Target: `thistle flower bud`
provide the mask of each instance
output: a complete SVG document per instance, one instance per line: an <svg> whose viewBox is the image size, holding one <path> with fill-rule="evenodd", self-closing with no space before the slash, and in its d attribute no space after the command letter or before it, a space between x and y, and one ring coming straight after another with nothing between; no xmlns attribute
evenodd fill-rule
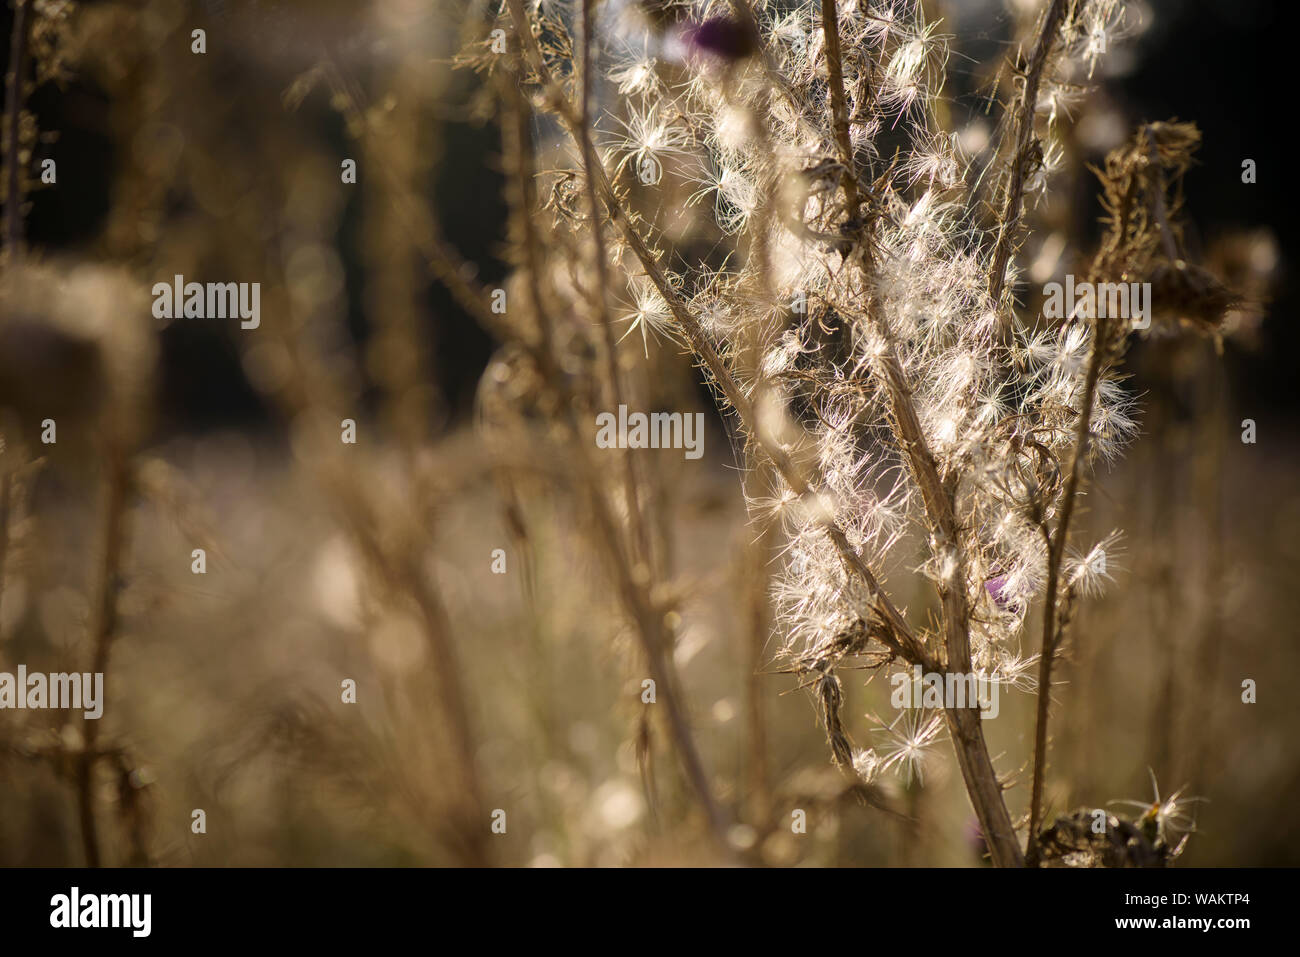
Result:
<svg viewBox="0 0 1300 957"><path fill-rule="evenodd" d="M696 23L689 23L679 26L676 31L676 40L690 56L703 56L727 63L738 62L752 56L758 49L758 38L748 25L726 17L715 17Z"/></svg>

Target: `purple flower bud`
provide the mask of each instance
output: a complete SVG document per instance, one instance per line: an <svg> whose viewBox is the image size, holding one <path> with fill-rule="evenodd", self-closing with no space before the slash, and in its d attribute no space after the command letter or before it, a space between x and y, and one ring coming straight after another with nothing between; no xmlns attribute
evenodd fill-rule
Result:
<svg viewBox="0 0 1300 957"><path fill-rule="evenodd" d="M985 582L985 589L998 607L1003 610L1014 613L1018 611L1020 606L1008 589L1008 575L999 575Z"/></svg>
<svg viewBox="0 0 1300 957"><path fill-rule="evenodd" d="M753 55L758 49L757 39L748 26L725 17L716 17L697 23L687 23L680 28L680 38L688 50L694 53L707 55L728 61L738 61Z"/></svg>

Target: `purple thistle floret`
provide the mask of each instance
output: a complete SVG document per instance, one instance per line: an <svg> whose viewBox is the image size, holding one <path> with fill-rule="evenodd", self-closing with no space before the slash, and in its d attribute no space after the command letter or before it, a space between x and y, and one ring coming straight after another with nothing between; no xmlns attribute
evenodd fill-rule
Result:
<svg viewBox="0 0 1300 957"><path fill-rule="evenodd" d="M687 49L695 53L705 54L728 61L740 61L752 55L757 51L756 38L750 28L743 24L725 17L716 17L697 23L689 23L682 26L680 36Z"/></svg>
<svg viewBox="0 0 1300 957"><path fill-rule="evenodd" d="M1003 610L1015 613L1019 608L1019 603L1008 590L1008 575L999 575L985 582L985 589L998 607Z"/></svg>

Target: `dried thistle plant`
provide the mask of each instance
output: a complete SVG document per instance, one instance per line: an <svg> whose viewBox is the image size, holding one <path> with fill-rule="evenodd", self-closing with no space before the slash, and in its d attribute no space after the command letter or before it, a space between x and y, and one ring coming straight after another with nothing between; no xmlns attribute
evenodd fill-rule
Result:
<svg viewBox="0 0 1300 957"><path fill-rule="evenodd" d="M910 0L749 7L747 0L655 7L506 1L499 21L470 42L462 61L499 79L516 153L529 133L528 112L554 116L563 132L539 177L516 158L513 241L526 304L502 317L474 311L513 348L569 419L566 433L580 453L589 442L583 417L599 404L622 402L626 363L656 340L671 339L687 347L745 447L745 492L755 523L779 528L784 548L776 594L783 660L815 697L834 762L869 781L892 768L910 775L943 726L924 720L883 757L852 743L842 719L842 669L863 664L875 671L973 674L1037 692L1038 710L1027 841L1018 836L974 706L948 705L944 722L992 860L1003 867L1039 861L1051 674L1078 602L1105 585L1115 536L1077 549L1070 526L1094 461L1114 459L1138 431L1120 365L1132 329L1126 319L1073 315L1058 323L1020 316L1016 254L1026 235L1029 204L1051 187L1059 123L1086 88L1107 43L1126 29L1126 10L1118 0L1048 0L1010 72L1001 152L983 163L964 154L942 116L947 40ZM1189 123L1145 126L1099 170L1109 229L1086 277L1093 282L1151 282L1158 322L1213 333L1236 298L1186 258L1177 224L1182 180L1199 135ZM626 452L616 482L588 473L616 554L632 569L631 589L656 579L640 548L646 501ZM927 620L908 614L891 598L885 575L910 565L932 584L936 604ZM636 351L618 348L612 298L634 303L621 334L639 333ZM1038 654L1023 651L1028 610L1042 604ZM461 276L451 252L436 250L445 276ZM467 303L485 301L457 279Z"/></svg>
<svg viewBox="0 0 1300 957"><path fill-rule="evenodd" d="M1181 854L1193 825L1184 789L1124 813L1056 803L1066 780L1083 791L1088 762L1048 768L1086 702L1061 699L1062 658L1108 650L1085 606L1122 574L1119 531L1081 534L1091 471L1120 457L1139 430L1124 360L1136 334L1120 316L1037 318L1024 251L1049 246L1089 284L1151 283L1152 337L1206 359L1259 298L1265 236L1221 251L1229 284L1195 263L1183 233L1183 184L1200 136L1176 120L1139 126L1094 169L1104 217L1098 246L1067 245L1050 194L1082 166L1074 119L1106 54L1137 18L1120 0L1016 0L1009 62L973 65L1000 125L967 124L945 78L951 41L922 0L675 0L671 4L554 0L432 4L411 24L404 4L278 3L211 13L227 41L194 58L173 4L18 2L4 117L3 273L0 284L0 665L64 639L52 609L84 607L67 648L103 670L134 716L107 728L28 715L0 737L0 759L71 790L87 862L268 861L310 853L407 862L834 862L839 854L886 853L896 825L901 862L921 860L950 747L979 825L969 844L999 865L1164 866ZM200 332L153 325L142 290L157 277L219 268L265 281L268 324L237 343L250 386L284 421L239 420L286 439L265 454L186 424L195 454L152 430L156 383L176 371L156 350ZM25 222L45 141L29 102L68 66L107 90L119 154L107 219L82 264L52 255ZM442 191L478 159L437 155L451 115L497 126L508 215L503 279L471 265L444 236ZM593 441L598 412L695 404L700 377L716 398L736 471L702 469ZM864 699L916 670L995 682L1037 706L1030 759L1000 755L970 699L860 718ZM459 432L433 366L459 338L431 321L430 275L501 344L477 386L474 429ZM1180 583L1217 592L1195 656L1167 654L1147 680L1169 684L1150 707L1167 718L1177 677L1210 675L1230 606L1219 570ZM103 480L93 519L58 537L47 489L87 467ZM209 800L246 815L241 836L189 841L188 809ZM460 62L480 78L465 102L441 70L450 20L462 23ZM198 585L171 565L178 543L206 547L223 572ZM85 587L66 582L54 555L60 538L93 552ZM750 526L736 529L711 475L737 475ZM483 583L480 534L517 574ZM359 707L329 700L341 674L370 684ZM37 454L32 425L57 414L62 445ZM496 840L483 824L496 804L510 805L512 842ZM812 702L802 726L772 704L778 690ZM834 823L792 840L789 809ZM842 813L851 802L889 814L890 829ZM322 852L300 842L314 821L330 825ZM360 423L361 444L338 440L341 422ZM855 842L832 839L840 823L864 825ZM740 614L718 592L734 575ZM356 174L338 178L341 142ZM161 774L141 763L137 729ZM736 539L704 549L722 528Z"/></svg>

